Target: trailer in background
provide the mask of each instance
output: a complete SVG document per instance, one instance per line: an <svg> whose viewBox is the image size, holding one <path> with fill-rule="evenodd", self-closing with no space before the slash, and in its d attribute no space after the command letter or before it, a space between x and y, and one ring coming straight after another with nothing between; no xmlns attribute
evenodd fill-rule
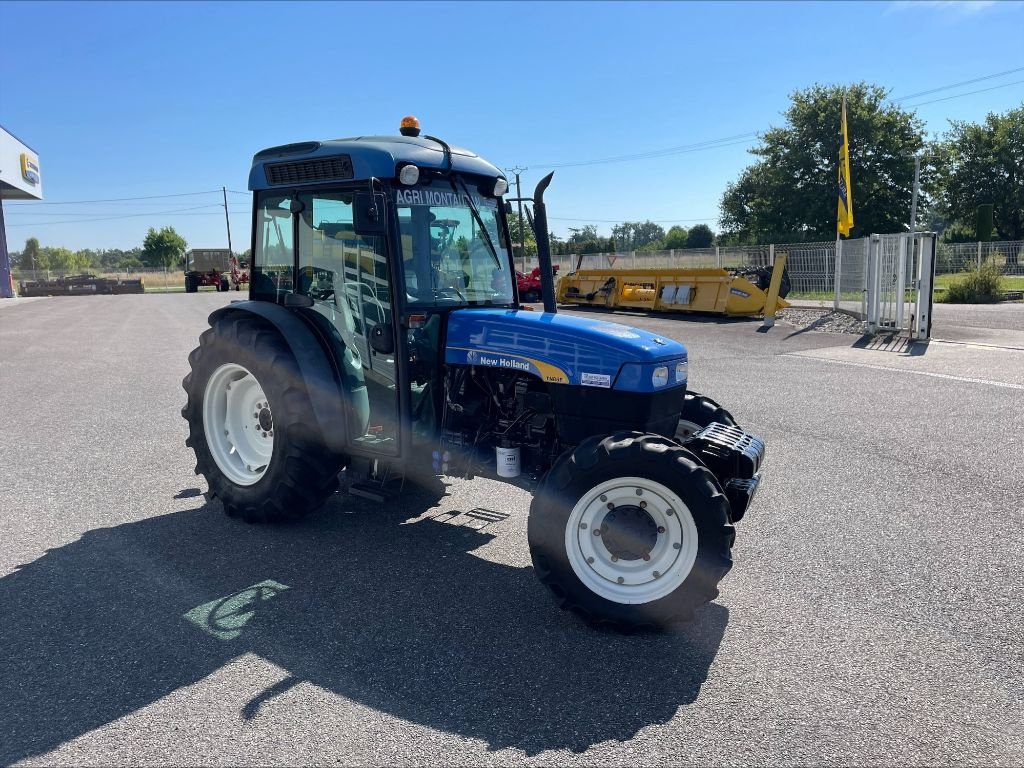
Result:
<svg viewBox="0 0 1024 768"><path fill-rule="evenodd" d="M21 281L19 288L19 295L27 297L38 296L64 296L130 294L145 293L144 281L141 277L136 279L120 279L99 277L91 274L81 274L73 276Z"/></svg>
<svg viewBox="0 0 1024 768"><path fill-rule="evenodd" d="M200 286L212 286L218 291L227 291L229 287L229 277L231 270L232 255L229 249L194 249L186 252L185 285L185 292L190 293L197 292Z"/></svg>

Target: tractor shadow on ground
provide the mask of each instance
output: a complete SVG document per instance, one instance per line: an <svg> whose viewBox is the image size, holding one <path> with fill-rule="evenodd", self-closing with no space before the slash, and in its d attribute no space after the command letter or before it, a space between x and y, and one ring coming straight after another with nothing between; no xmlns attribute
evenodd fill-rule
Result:
<svg viewBox="0 0 1024 768"><path fill-rule="evenodd" d="M485 741L490 749L517 748L531 755L558 748L581 752L597 742L630 740L643 727L667 722L698 696L728 623L728 609L713 604L699 610L696 622L663 633L627 635L594 631L558 609L530 569L497 564L470 553L496 536L515 536L502 513L411 516L338 496L305 522L286 526L252 526L224 517L218 503L91 532L0 579L0 644L6 656L0 672L0 765L39 755L199 681L242 654L252 652L287 670L289 677L239 706L239 718L256 722L275 715L262 705L304 680L406 721ZM407 489L400 505L406 510L429 511L436 493L414 500Z"/></svg>

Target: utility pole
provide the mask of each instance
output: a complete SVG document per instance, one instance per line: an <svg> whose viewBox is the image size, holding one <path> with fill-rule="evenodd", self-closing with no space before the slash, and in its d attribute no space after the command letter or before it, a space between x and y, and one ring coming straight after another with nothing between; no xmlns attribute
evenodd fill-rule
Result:
<svg viewBox="0 0 1024 768"><path fill-rule="evenodd" d="M914 159L915 163L914 179L912 197L910 223L910 229L911 241L915 232L916 216L920 182L920 166L921 160L920 155L915 155Z"/></svg>
<svg viewBox="0 0 1024 768"><path fill-rule="evenodd" d="M917 153L914 158L915 163L914 180L913 186L911 208L909 232L909 245L908 250L911 262L913 262L915 251L915 231L917 207L920 182L920 170L921 156Z"/></svg>
<svg viewBox="0 0 1024 768"><path fill-rule="evenodd" d="M233 252L231 240L230 225L228 211L228 205L226 195L226 187L222 187L226 225L227 231L227 236L229 248L229 254L233 257Z"/></svg>
<svg viewBox="0 0 1024 768"><path fill-rule="evenodd" d="M522 197L520 185L520 174L529 169L526 167L518 167L506 168L506 172L514 173L515 177L516 191L518 214L518 226L520 245L520 251L522 267L522 272L526 275L525 235L522 202Z"/></svg>

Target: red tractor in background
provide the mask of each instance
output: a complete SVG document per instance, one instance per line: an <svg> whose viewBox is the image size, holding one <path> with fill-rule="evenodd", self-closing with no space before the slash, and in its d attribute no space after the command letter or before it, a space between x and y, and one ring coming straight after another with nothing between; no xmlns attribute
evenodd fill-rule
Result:
<svg viewBox="0 0 1024 768"><path fill-rule="evenodd" d="M230 280L234 290L239 291L242 284L249 284L249 266L248 262L242 262L233 254L231 254L230 261L231 267L230 276Z"/></svg>
<svg viewBox="0 0 1024 768"><path fill-rule="evenodd" d="M528 303L534 303L540 301L542 293L541 286L541 272L540 267L536 267L527 275L517 271L516 276L518 290L521 301ZM558 265L553 265L553 274L557 275L558 269Z"/></svg>

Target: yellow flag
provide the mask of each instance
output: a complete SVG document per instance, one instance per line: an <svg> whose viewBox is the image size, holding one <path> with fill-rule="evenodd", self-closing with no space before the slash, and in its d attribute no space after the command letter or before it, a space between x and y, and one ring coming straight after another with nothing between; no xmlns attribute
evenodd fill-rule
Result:
<svg viewBox="0 0 1024 768"><path fill-rule="evenodd" d="M837 232L848 237L854 224L850 178L849 147L845 95L843 99L841 120L842 140L840 152L838 176L838 199Z"/></svg>

